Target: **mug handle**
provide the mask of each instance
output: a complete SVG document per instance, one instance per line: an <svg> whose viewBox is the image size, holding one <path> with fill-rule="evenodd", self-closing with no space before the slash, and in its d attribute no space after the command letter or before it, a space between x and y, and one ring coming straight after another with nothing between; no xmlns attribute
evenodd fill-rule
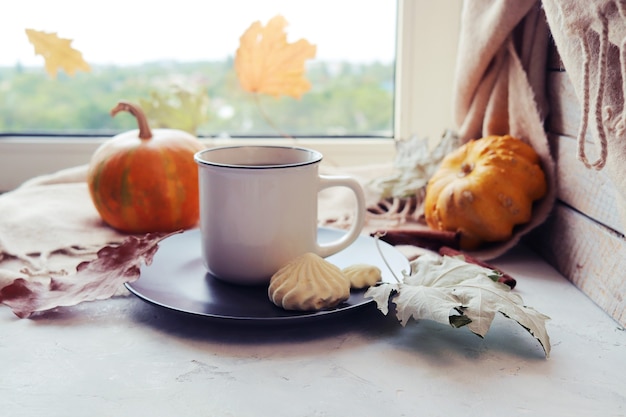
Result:
<svg viewBox="0 0 626 417"><path fill-rule="evenodd" d="M359 236L363 228L365 220L365 198L363 190L361 186L357 180L348 176L335 176L319 175L320 182L318 191L328 188L338 186L342 186L351 189L356 197L356 215L354 221L347 233L337 240L327 243L322 244L316 243L316 251L319 256L323 258L334 254L344 249L353 243Z"/></svg>

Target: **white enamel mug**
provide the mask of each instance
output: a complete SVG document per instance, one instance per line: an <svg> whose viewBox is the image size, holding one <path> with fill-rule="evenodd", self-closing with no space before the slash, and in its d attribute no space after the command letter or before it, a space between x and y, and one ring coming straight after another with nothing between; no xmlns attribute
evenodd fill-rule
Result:
<svg viewBox="0 0 626 417"><path fill-rule="evenodd" d="M267 284L274 273L288 262L300 255L310 252L326 257L338 252L353 243L362 231L365 214L365 200L363 191L357 180L347 176L326 176L318 173L322 156L319 152L303 148L282 146L232 146L205 149L194 155L199 170L200 222L203 262L210 274L224 281L240 284L254 285ZM355 194L355 217L350 229L337 241L321 244L317 240L318 217L318 191L333 186L349 187Z"/></svg>

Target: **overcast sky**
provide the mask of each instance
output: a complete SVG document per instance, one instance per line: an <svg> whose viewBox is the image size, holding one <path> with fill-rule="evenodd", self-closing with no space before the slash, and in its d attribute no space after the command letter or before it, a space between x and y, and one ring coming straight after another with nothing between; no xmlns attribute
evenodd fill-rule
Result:
<svg viewBox="0 0 626 417"><path fill-rule="evenodd" d="M290 24L287 30L289 41L305 38L317 46L317 60L348 59L354 61L393 61L395 44L395 0L389 0L187 0L161 1L131 0L20 0L4 6L0 18L0 65L13 65L18 62L27 65L43 65L43 58L34 56L34 49L27 41L24 29L28 28L58 33L61 37L73 39L72 46L81 51L85 60L91 64L130 64L160 59L173 59L191 61L223 58L234 55L239 43L239 37L253 21L259 20L264 24L276 14L282 14Z"/></svg>

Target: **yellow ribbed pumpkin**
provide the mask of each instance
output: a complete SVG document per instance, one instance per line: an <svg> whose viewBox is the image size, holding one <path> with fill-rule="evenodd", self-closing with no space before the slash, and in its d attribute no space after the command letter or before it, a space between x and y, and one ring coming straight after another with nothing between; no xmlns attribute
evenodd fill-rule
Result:
<svg viewBox="0 0 626 417"><path fill-rule="evenodd" d="M111 110L112 117L120 111L127 111L137 118L139 129L122 133L103 143L92 156L87 177L87 181L92 200L103 221L117 230L128 233L169 232L192 227L197 224L199 216L198 171L193 155L204 147L195 136L177 129L150 129L144 114L138 106L125 102L121 102Z"/></svg>
<svg viewBox="0 0 626 417"><path fill-rule="evenodd" d="M427 186L424 206L425 218L428 225L435 230L460 232L462 249L476 249L485 243L506 241L511 237L515 226L526 223L531 219L533 202L542 198L547 193L547 183L537 154L531 146L521 140L508 135L501 136L493 135L468 142L446 156L434 175L430 179Z"/></svg>

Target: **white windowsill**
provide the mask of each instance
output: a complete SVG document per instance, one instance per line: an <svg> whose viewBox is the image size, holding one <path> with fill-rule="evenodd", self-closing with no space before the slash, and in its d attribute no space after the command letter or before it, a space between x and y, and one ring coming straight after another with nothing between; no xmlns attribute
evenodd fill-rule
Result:
<svg viewBox="0 0 626 417"><path fill-rule="evenodd" d="M65 168L87 164L96 148L104 141L111 138L71 138L8 137L0 139L0 192L11 190L26 180L39 175L49 174ZM277 138L275 139L202 139L207 146L220 146L234 144L251 144L290 145L310 148L320 151L324 156L324 164L335 167L386 163L392 162L395 156L395 142L390 139L342 139L338 138L328 139L291 139Z"/></svg>

